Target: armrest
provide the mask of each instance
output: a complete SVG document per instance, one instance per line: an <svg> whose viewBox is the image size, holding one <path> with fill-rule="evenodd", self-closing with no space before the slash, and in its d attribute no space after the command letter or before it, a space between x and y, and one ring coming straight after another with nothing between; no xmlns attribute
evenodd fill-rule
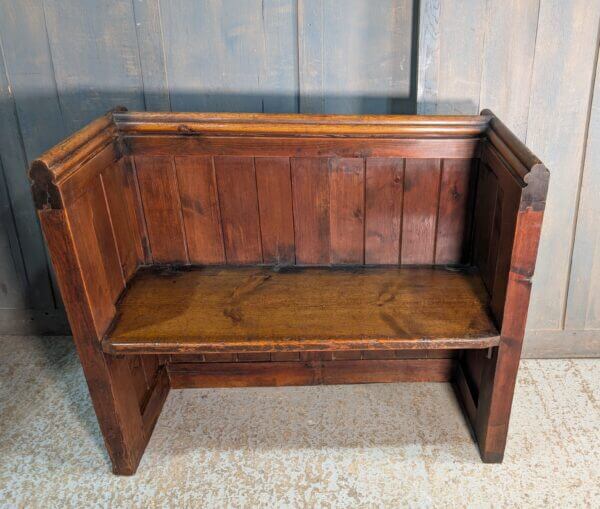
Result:
<svg viewBox="0 0 600 509"><path fill-rule="evenodd" d="M492 310L504 335L522 337L525 327L531 282L534 271L549 180L549 172L541 162L490 110L483 110L481 114L490 117L480 161L476 203L473 260L480 270L491 297ZM510 306L510 321L505 323L504 318ZM518 286L520 295L517 300L515 292Z"/></svg>
<svg viewBox="0 0 600 509"><path fill-rule="evenodd" d="M109 112L74 134L66 140L41 156L32 165L30 176L35 203L48 246L71 325L82 322L82 301L91 316L88 322L94 322L85 333L101 338L115 314L115 303L130 278L145 258L142 240L142 222L134 169L122 151L117 129L112 118L113 112Z"/></svg>

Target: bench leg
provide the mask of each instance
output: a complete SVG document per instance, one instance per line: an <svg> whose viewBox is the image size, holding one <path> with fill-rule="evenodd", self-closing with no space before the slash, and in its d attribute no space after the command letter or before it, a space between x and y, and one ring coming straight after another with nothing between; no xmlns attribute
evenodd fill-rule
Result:
<svg viewBox="0 0 600 509"><path fill-rule="evenodd" d="M112 463L114 473L120 475L134 475L169 391L169 381L166 369L160 365L155 372L154 379L149 379L145 394L139 383L138 374L132 370L131 358L110 356L103 353L97 341L82 342L76 341L78 351L83 367L93 404L108 453Z"/></svg>
<svg viewBox="0 0 600 509"><path fill-rule="evenodd" d="M511 345L509 341L503 339L500 346L490 349L487 355L471 358L464 358L456 376L455 385L457 395L472 426L479 448L482 461L486 463L502 463L506 444L511 409L520 356L521 343ZM476 373L477 380L473 380L464 373Z"/></svg>

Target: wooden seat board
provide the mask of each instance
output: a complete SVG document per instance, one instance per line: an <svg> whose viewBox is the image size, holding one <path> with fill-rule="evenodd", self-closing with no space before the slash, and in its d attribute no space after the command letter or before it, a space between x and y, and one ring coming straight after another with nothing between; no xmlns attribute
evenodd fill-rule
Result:
<svg viewBox="0 0 600 509"><path fill-rule="evenodd" d="M252 266L238 267L209 266L183 269L140 269L117 306L117 316L103 342L104 350L110 353L152 353L302 351L434 348L483 348L498 345L498 333L488 308L489 297L479 275L473 270L448 269L443 267L301 267L279 268Z"/></svg>

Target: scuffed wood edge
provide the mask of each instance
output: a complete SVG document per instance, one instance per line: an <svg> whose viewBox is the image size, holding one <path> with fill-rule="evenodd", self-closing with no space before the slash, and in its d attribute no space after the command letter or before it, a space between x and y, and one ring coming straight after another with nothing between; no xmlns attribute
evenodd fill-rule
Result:
<svg viewBox="0 0 600 509"><path fill-rule="evenodd" d="M457 116L383 115L322 115L280 114L224 113L164 113L128 112L115 114L114 119L119 131L127 136L168 134L175 135L226 135L249 136L317 136L350 137L479 137L483 135L488 127L489 117L473 115Z"/></svg>
<svg viewBox="0 0 600 509"><path fill-rule="evenodd" d="M60 183L73 176L82 165L107 146L117 141L120 135L113 120L114 113L125 111L124 107L117 107L89 124L43 154L32 163L29 173L36 210L64 208L59 188ZM119 153L123 150L120 143L116 145Z"/></svg>
<svg viewBox="0 0 600 509"><path fill-rule="evenodd" d="M518 139L506 125L488 109L481 110L481 115L489 118L488 129L486 133L487 138L492 145L504 158L518 175L523 178L537 165L542 164L538 157L532 153L522 141Z"/></svg>

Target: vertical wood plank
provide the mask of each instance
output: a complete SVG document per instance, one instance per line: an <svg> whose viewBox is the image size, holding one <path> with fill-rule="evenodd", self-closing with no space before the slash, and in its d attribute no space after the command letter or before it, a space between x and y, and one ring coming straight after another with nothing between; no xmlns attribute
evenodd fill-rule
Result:
<svg viewBox="0 0 600 509"><path fill-rule="evenodd" d="M210 264L225 263L225 258L214 168L211 157L179 156L175 158L175 163L189 257L191 263L204 264Z"/></svg>
<svg viewBox="0 0 600 509"><path fill-rule="evenodd" d="M167 78L163 38L163 31L160 7L160 0L133 1L134 16L137 39L139 50L140 65L143 81L144 104L147 111L169 111L171 107L169 89Z"/></svg>
<svg viewBox="0 0 600 509"><path fill-rule="evenodd" d="M263 258L261 246L257 188L253 157L216 156L214 160L216 175L226 258L228 263L261 263Z"/></svg>
<svg viewBox="0 0 600 509"><path fill-rule="evenodd" d="M320 264L328 264L330 260L330 233L329 210L329 183L328 160L321 158L291 158L294 221L296 248L296 262L301 265Z"/></svg>
<svg viewBox="0 0 600 509"><path fill-rule="evenodd" d="M280 264L293 264L295 259L294 232L290 164L289 158L261 157L255 159L255 165L258 193L263 259L265 263Z"/></svg>
<svg viewBox="0 0 600 509"><path fill-rule="evenodd" d="M20 252L18 238L14 222L14 217L10 205L7 191L5 185L4 170L0 159L0 214L3 219L0 224L0 309L24 309L28 307L26 295L27 283L25 276L25 270L23 266L23 260Z"/></svg>
<svg viewBox="0 0 600 509"><path fill-rule="evenodd" d="M145 401L148 389L148 386L144 369L142 362L143 357L139 355L126 356L131 376L131 381L137 397L139 407L141 408Z"/></svg>
<svg viewBox="0 0 600 509"><path fill-rule="evenodd" d="M135 198L135 190L131 173L131 168L124 164L122 160L110 166L102 172L102 180L105 191L123 273L126 280L130 278L144 258L141 233L139 229L138 213Z"/></svg>
<svg viewBox="0 0 600 509"><path fill-rule="evenodd" d="M499 186L495 174L484 164L480 164L478 173L477 196L474 215L474 229L473 260L481 273L488 289L491 293L490 275L491 273L489 266L490 244L494 225L495 209L498 199Z"/></svg>
<svg viewBox="0 0 600 509"><path fill-rule="evenodd" d="M16 2L4 1L0 2L0 33L2 33L2 47L6 63L6 72L10 79L19 121L19 126L27 158L28 165L44 151L50 148L64 139L68 133L66 129L58 98L53 66L47 36L43 3L39 0L24 0Z"/></svg>
<svg viewBox="0 0 600 509"><path fill-rule="evenodd" d="M578 330L586 329L590 330L600 329L600 170L600 117L600 59L597 63L593 101L591 107L584 167L581 188L576 235L573 251L571 277L569 283L569 289L566 320L565 325L567 329Z"/></svg>
<svg viewBox="0 0 600 509"><path fill-rule="evenodd" d="M364 163L363 159L353 158L332 158L330 162L329 188L330 192L330 246L331 250L330 259L332 264L364 264L364 212L365 196Z"/></svg>
<svg viewBox="0 0 600 509"><path fill-rule="evenodd" d="M72 132L117 105L122 105L134 110L144 110L142 81L132 2L124 2L120 0L97 0L93 2L70 2L50 1L43 3L54 71L61 108L68 131Z"/></svg>
<svg viewBox="0 0 600 509"><path fill-rule="evenodd" d="M539 8L539 0L492 0L487 3L488 19L483 52L480 97L479 102L481 108L490 108L521 140L525 140L529 108L530 91Z"/></svg>
<svg viewBox="0 0 600 509"><path fill-rule="evenodd" d="M142 156L136 156L135 161L141 197L153 260L158 263L187 263L188 259L177 181L172 158L168 156L158 156L154 157Z"/></svg>
<svg viewBox="0 0 600 509"><path fill-rule="evenodd" d="M456 0L426 1L422 4L421 16L423 31L420 36L419 51L422 64L425 58L425 65L419 67L419 83L423 83L418 100L418 112L423 113L452 114L473 114L478 112L479 107L482 59L487 21L487 2Z"/></svg>
<svg viewBox="0 0 600 509"><path fill-rule="evenodd" d="M66 212L73 238L77 239L76 249L78 261L87 294L94 305L91 310L97 335L101 337L113 317L115 312L114 303L124 286L121 269L113 236L110 230L110 222L100 179L99 178L91 185L90 190L73 203Z"/></svg>
<svg viewBox="0 0 600 509"><path fill-rule="evenodd" d="M111 299L115 303L124 288L125 284L124 278L115 235L104 188L101 176L99 176L96 182L90 185L86 193L86 199L88 207L82 209L83 215L78 217L86 218L88 224L88 228L95 234L96 240L101 256L102 267L107 281Z"/></svg>
<svg viewBox="0 0 600 509"><path fill-rule="evenodd" d="M571 251L570 240L573 232L584 145L583 140L587 126L592 80L598 48L597 41L600 16L600 3L583 0L570 0L560 1L542 0L540 4L539 20L532 80L527 145L542 160L552 173L539 252L539 262L536 266L528 327L532 329L560 329L563 325Z"/></svg>
<svg viewBox="0 0 600 509"><path fill-rule="evenodd" d="M404 182L404 198L403 202L401 262L405 264L434 264L436 229L440 180L440 159L406 159Z"/></svg>
<svg viewBox="0 0 600 509"><path fill-rule="evenodd" d="M400 259L400 240L403 198L404 159L394 158L366 158L366 165L365 255L365 264L398 264Z"/></svg>
<svg viewBox="0 0 600 509"><path fill-rule="evenodd" d="M17 262L17 268L21 267L25 270L21 275L26 284L23 290L27 298L27 306L36 309L53 309L55 305L43 240L33 205L29 183L27 177L27 160L23 147L12 86L9 82L3 54L0 52L0 155L8 200L13 213L15 230L18 236L18 244L11 248ZM0 50L3 50L2 41L0 41Z"/></svg>
<svg viewBox="0 0 600 509"><path fill-rule="evenodd" d="M414 113L414 99L411 88L413 2L409 0L379 0L375 9L370 1L360 0L300 0L298 4L298 45L300 57L300 110L305 113Z"/></svg>
<svg viewBox="0 0 600 509"><path fill-rule="evenodd" d="M496 216L494 220L494 235L498 235L497 246L495 246L496 242L492 242L490 249L490 271L492 266L492 256L494 265L491 277L493 280L492 286L493 290L490 306L499 324L503 321L505 299L508 284L510 267L515 234L516 221L518 216L520 193L512 193L509 191L503 194L501 206L496 205ZM498 196L501 194L499 189ZM498 226L495 225L499 222Z"/></svg>
<svg viewBox="0 0 600 509"><path fill-rule="evenodd" d="M469 208L473 161L469 159L447 159L442 161L442 169L439 210L438 214L437 229L435 262L439 264L451 264L462 263L466 261L469 228L468 227Z"/></svg>
<svg viewBox="0 0 600 509"><path fill-rule="evenodd" d="M440 26L441 0L420 0L419 26L418 71L417 114L435 114L437 109L437 93L439 77L440 55Z"/></svg>
<svg viewBox="0 0 600 509"><path fill-rule="evenodd" d="M158 356L154 355L145 355L141 357L141 362L144 372L146 380L147 387L151 390L154 385L159 368Z"/></svg>
<svg viewBox="0 0 600 509"><path fill-rule="evenodd" d="M174 111L198 111L297 112L297 90L296 6L292 0L226 0L219 2L200 2L193 0L173 0L160 3L163 27L168 79L171 90L171 104ZM194 48L189 51L182 51L182 48Z"/></svg>

